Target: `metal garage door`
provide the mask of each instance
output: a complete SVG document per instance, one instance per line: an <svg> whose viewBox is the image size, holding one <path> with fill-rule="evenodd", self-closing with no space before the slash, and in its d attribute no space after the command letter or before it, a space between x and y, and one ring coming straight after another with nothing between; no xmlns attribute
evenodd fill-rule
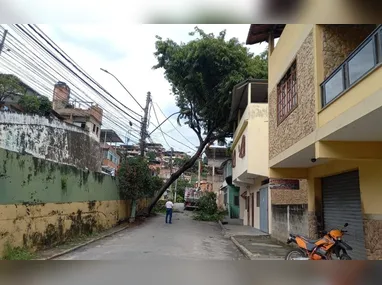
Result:
<svg viewBox="0 0 382 285"><path fill-rule="evenodd" d="M322 178L323 206L324 226L326 231L332 228L342 227L346 222L349 223L347 236L346 234L343 238L353 247L353 251L350 251L349 254L353 259L362 260L368 259L366 257L363 223L359 183L359 175L358 171L353 171L333 176Z"/></svg>

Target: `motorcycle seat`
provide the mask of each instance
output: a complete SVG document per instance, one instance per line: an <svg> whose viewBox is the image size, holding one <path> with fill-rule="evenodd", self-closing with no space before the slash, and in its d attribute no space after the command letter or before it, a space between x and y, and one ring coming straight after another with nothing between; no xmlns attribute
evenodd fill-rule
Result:
<svg viewBox="0 0 382 285"><path fill-rule="evenodd" d="M310 239L306 237L302 236L300 237L302 238L309 243L314 244L320 240L321 239Z"/></svg>

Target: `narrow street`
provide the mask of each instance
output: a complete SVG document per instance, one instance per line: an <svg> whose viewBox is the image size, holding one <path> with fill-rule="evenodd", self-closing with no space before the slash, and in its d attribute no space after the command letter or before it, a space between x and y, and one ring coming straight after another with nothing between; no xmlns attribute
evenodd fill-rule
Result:
<svg viewBox="0 0 382 285"><path fill-rule="evenodd" d="M173 213L173 224L165 224L164 216L160 215L151 218L142 225L137 228L124 231L112 236L91 244L66 255L56 258L59 260L148 260L152 261L174 260L241 260L245 258L230 240L226 239L222 236L220 227L217 223L201 222L192 220L192 212Z"/></svg>

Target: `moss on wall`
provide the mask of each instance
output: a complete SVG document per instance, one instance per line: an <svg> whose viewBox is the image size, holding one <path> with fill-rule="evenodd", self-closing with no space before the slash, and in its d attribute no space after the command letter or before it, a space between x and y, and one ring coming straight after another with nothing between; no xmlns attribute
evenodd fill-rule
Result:
<svg viewBox="0 0 382 285"><path fill-rule="evenodd" d="M79 202L95 201L120 200L116 179L113 177L94 172L84 171L72 166L55 163L27 155L21 155L18 153L0 149L0 204L4 205L9 204L16 204L27 203L31 204L42 203L56 203Z"/></svg>

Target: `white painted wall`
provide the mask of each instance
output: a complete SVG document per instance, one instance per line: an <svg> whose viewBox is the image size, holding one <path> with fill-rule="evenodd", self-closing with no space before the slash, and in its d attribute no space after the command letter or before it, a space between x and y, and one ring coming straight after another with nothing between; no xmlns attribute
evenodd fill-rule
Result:
<svg viewBox="0 0 382 285"><path fill-rule="evenodd" d="M247 140L246 144L248 145L247 153L248 159L248 173L259 175L264 177L268 177L269 173L268 163L269 157L268 123L268 103L252 103L248 105L247 109L249 109L247 130L248 130Z"/></svg>
<svg viewBox="0 0 382 285"><path fill-rule="evenodd" d="M35 157L64 164L74 165L81 168L87 168L94 171L100 170L101 160L101 153L99 143L89 137L87 132L80 128L61 121L38 116L14 113L6 112L0 112L0 148L24 154L29 154Z"/></svg>

